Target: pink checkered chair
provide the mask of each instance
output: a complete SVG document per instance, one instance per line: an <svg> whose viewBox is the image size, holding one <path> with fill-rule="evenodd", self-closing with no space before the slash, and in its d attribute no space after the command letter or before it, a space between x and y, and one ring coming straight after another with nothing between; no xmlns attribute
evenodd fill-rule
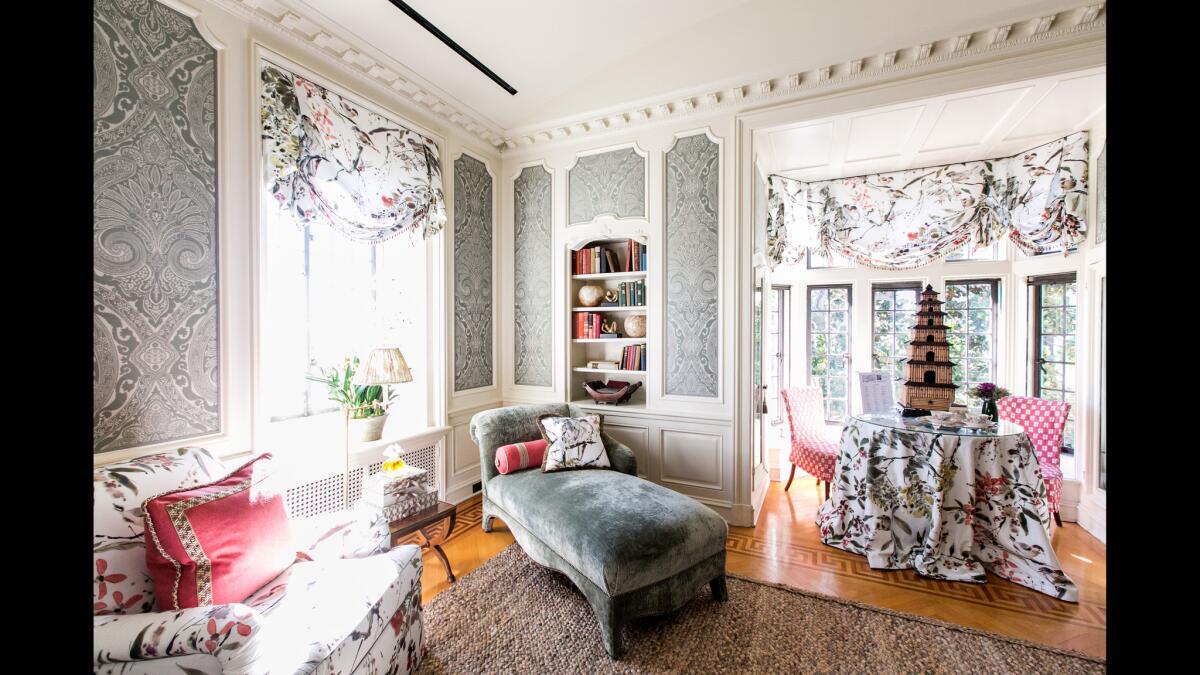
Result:
<svg viewBox="0 0 1200 675"><path fill-rule="evenodd" d="M1032 441L1039 463L1041 473L1046 484L1050 507L1057 525L1062 525L1059 509L1063 479L1063 474L1060 467L1061 451L1065 425L1071 407L1069 403L1022 396L1008 396L996 402L1000 418L1020 425Z"/></svg>
<svg viewBox="0 0 1200 675"><path fill-rule="evenodd" d="M781 392L784 405L787 412L791 435L791 448L789 459L792 465L788 480L784 488L785 492L790 488L797 466L814 476L818 482L825 481L825 498L829 499L830 483L834 475L838 446L825 437L825 414L821 389L817 386L790 387Z"/></svg>

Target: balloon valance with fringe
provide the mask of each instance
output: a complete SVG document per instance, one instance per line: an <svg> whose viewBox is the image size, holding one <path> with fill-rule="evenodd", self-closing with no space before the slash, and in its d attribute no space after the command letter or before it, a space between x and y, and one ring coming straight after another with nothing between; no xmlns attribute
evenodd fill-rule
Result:
<svg viewBox="0 0 1200 675"><path fill-rule="evenodd" d="M266 168L266 188L279 207L291 213L298 226L322 221L350 239L375 244L401 234L430 238L440 231L447 220L438 147L433 140L286 69L263 62L261 74L261 120Z"/></svg>
<svg viewBox="0 0 1200 675"><path fill-rule="evenodd" d="M1005 235L1026 253L1068 252L1086 238L1087 174L1088 159L1087 132L1078 132L1009 157L813 182L805 182L777 175L768 176L767 264L798 263L809 248L828 256L834 252L867 267L888 270L912 269L934 262L964 245L982 249Z"/></svg>

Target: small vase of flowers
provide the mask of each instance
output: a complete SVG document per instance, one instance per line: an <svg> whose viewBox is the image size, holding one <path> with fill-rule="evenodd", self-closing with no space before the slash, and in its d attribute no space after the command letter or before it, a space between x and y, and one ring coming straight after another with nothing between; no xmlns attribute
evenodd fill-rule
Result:
<svg viewBox="0 0 1200 675"><path fill-rule="evenodd" d="M996 401L1009 395L1009 391L990 382L983 382L976 385L968 391L968 395L973 398L982 400L981 414L989 415L994 422L999 422L999 416Z"/></svg>

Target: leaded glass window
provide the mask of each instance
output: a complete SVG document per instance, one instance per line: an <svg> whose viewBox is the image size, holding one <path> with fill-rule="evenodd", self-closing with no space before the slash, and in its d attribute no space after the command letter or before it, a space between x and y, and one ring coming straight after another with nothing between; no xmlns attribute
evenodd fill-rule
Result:
<svg viewBox="0 0 1200 675"><path fill-rule="evenodd" d="M844 422L849 412L849 385L851 337L850 325L851 309L851 285L808 287L809 384L821 386L824 398L827 422Z"/></svg>

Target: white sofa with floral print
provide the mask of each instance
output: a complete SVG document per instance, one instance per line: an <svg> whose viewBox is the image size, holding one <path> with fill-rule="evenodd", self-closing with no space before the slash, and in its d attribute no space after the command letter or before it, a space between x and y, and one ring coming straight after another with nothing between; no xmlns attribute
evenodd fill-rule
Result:
<svg viewBox="0 0 1200 675"><path fill-rule="evenodd" d="M410 545L389 549L388 523L376 512L363 508L289 521L297 539L298 562L240 603L157 612L151 579L146 568L141 504L145 498L177 488L209 482L226 474L228 469L203 448L190 447L98 467L94 471L94 664L96 673L265 674L302 673L407 673L416 669L424 649L420 583L422 564L420 548Z"/></svg>

